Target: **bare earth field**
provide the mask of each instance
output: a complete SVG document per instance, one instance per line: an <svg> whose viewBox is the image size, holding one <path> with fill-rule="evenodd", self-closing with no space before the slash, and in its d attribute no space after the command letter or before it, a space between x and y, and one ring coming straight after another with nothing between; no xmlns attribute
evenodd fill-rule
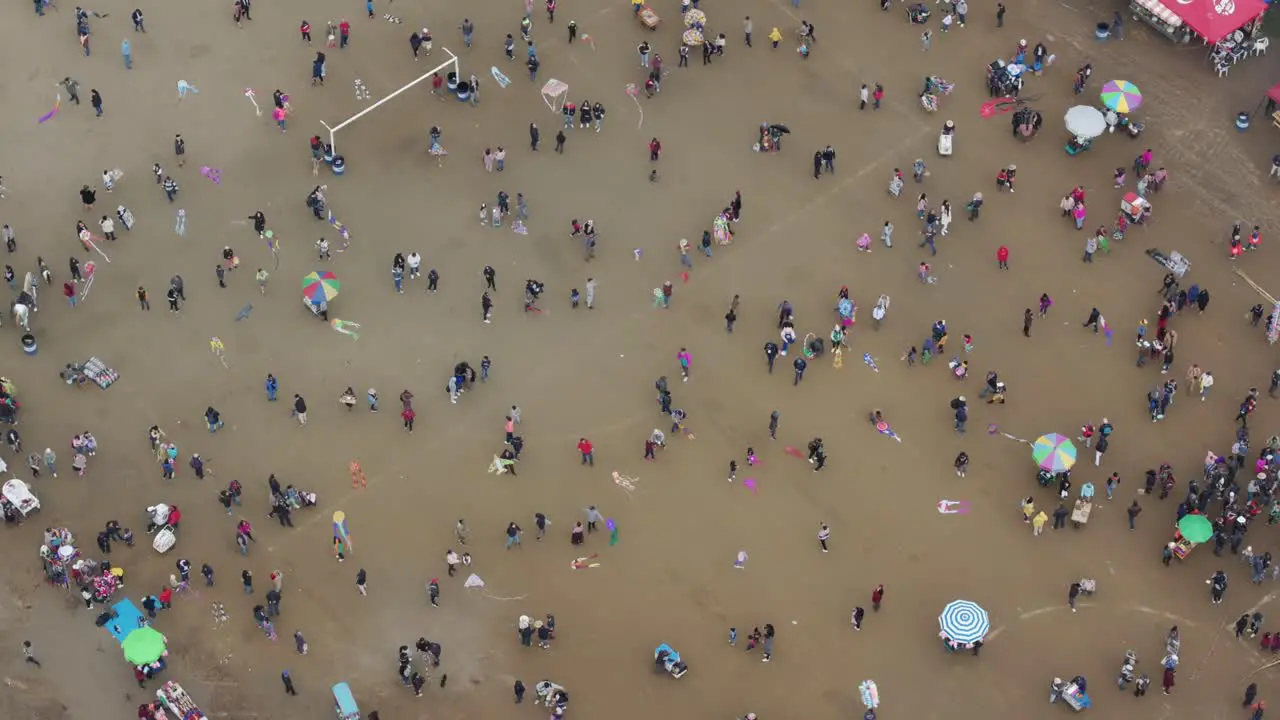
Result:
<svg viewBox="0 0 1280 720"><path fill-rule="evenodd" d="M1204 548L1171 569L1158 564L1175 506L1147 498L1135 533L1123 513L1147 468L1166 461L1189 479L1208 448L1227 449L1237 401L1272 372L1264 339L1241 318L1258 297L1229 272L1224 238L1235 218L1275 229L1274 188L1264 183L1275 131L1260 120L1248 136L1232 132L1230 114L1258 103L1275 62L1261 58L1218 81L1195 48L1175 48L1133 23L1123 44L1095 45L1089 30L1112 6L1016 5L1000 30L986 4L972 3L971 23L920 49L919 29L874 4L705 0L711 29L730 38L725 57L677 69L678 4L660 3L666 25L645 34L624 3L561 2L554 25L535 7L539 83L503 58L502 37L518 31L522 4L383 4L369 20L358 3L261 2L239 29L227 3L146 6L147 35L129 29L132 6L110 0L94 9L92 57L80 55L70 6L39 18L21 3L2 10L6 147L0 221L15 227L20 249L3 261L24 273L43 255L61 284L71 254L85 260L72 230L124 202L139 224L107 248L90 296L73 310L49 287L33 324L40 355L23 357L12 321L0 330L0 368L20 386L27 449L56 448L64 471L34 483L45 509L7 537L0 617L5 717L129 717L142 696L115 644L76 600L42 584L36 552L43 526L71 527L86 547L112 517L142 534L144 507L165 500L185 511L178 548L160 557L144 542L111 554L128 572L130 598L160 590L179 556L216 568L218 586L177 602L155 622L174 649L170 671L214 718L324 717L332 683L349 681L362 708L386 718L500 718L543 712L511 703L511 682L551 678L571 691L571 717L860 718L859 681L877 680L884 718L1030 717L1054 675L1090 678L1097 718L1235 718L1244 677L1269 660L1226 630L1241 612L1273 601L1272 585L1249 586L1244 566L1222 559L1232 583L1224 605L1210 606L1202 580L1220 566ZM1107 415L1118 431L1100 469L1080 464L1076 485L1121 472L1121 492L1086 527L1032 538L1017 505L1030 492L1049 509L1027 447L983 431L990 424L1020 438L1074 430ZM1178 378L1192 362L1213 370L1219 384L1206 404L1184 392L1163 424L1148 423L1143 400L1159 369L1134 367L1130 333L1143 317L1153 321L1161 272L1142 250L1181 250L1213 300L1206 314L1178 317ZM1079 262L1085 237L1058 217L1057 201L1076 183L1089 188L1090 228L1113 220L1120 199L1109 178L1147 145L1172 176L1151 222L1087 266ZM1072 70L1087 60L1095 69L1089 98L1106 79L1128 78L1145 91L1143 140L1104 137L1078 158L1062 153ZM310 177L306 139L366 106L351 90L358 77L378 99L432 67L448 47L482 80L479 107L434 99L423 83L339 134L347 175ZM1046 41L1058 62L1026 88L1046 117L1043 133L1025 145L1009 137L1007 119L979 120L984 66L1022 39ZM769 376L761 356L782 299L795 305L799 331L827 335L841 284L863 309L843 369L820 359L794 388L787 359ZM1175 694L1138 699L1108 688L1126 647L1155 678L1165 630L1177 623L1184 641ZM564 155L551 153L558 124L537 93L551 76L609 109L603 133L570 131ZM943 363L909 368L898 359L939 318L976 341L966 384L950 378ZM985 605L994 628L980 659L941 652L936 615L955 597ZM653 379L677 376L680 347L693 353L692 380L671 385L692 431L645 464L642 441L665 422L653 402ZM449 683L416 700L396 679L395 649L424 635L442 643ZM932 261L937 284L918 284L914 193L954 205L957 218ZM745 201L736 241L679 278L678 239L696 240L737 189ZM344 282L330 315L364 325L359 340L333 332L298 304L301 276L325 267ZM351 248L320 264L311 245L334 230L312 219L302 201L318 181L352 236ZM266 519L268 474L320 493L320 508L295 514L293 530ZM529 235L477 226L476 209L502 190L529 198ZM485 474L511 404L521 406L526 447L515 478ZM670 71L641 118L624 85L644 80L633 48L648 38ZM238 477L258 541L242 559L215 493ZM483 594L444 574L456 518L466 518ZM96 354L123 375L109 391L64 387L56 369ZM275 568L286 574L279 642L269 642L250 620ZM417 250L442 276L436 296L418 279L395 295L389 272L392 254ZM352 21L351 46L330 50L326 87L307 82L326 19ZM441 390L454 363L492 357L493 376L451 405ZM560 634L550 652L519 647L515 618L555 613ZM145 442L149 425L159 424L183 451L177 480L163 481ZM773 663L728 646L726 633L771 622L778 630ZM621 528L617 546L598 533L577 549L566 536L592 503ZM273 88L290 93L293 110L286 135L251 111L245 86L268 108ZM83 479L69 472L71 435L89 429L102 445ZM895 201L884 192L891 172L922 157L931 175ZM926 115L915 98L929 73L958 83L937 115ZM793 131L780 154L750 153L759 122L785 122ZM652 672L653 647L674 644L693 670L679 681ZM127 177L85 214L75 191L118 166ZM571 218L596 220L600 250L589 264L567 234ZM341 565L330 554L330 515L345 511L356 549ZM65 75L79 79L83 102L38 125ZM984 371L995 368L1012 390L1004 407L975 402ZM782 451L822 436L831 458L823 474ZM278 266L244 219L260 207L283 245ZM885 606L855 634L847 618L882 582ZM973 400L969 434L952 433L947 401L962 392ZM857 254L854 239L894 222L896 246ZM1081 576L1098 577L1100 593L1069 613L1066 587ZM498 270L494 321L480 322L483 266ZM881 111L857 111L858 85L880 81L888 93ZM184 276L188 302L177 317L165 311L164 291L172 274ZM1241 264L1260 283L1276 268L1270 241ZM525 278L547 283L542 315L520 312ZM402 431L395 397L406 387L416 393L417 431ZM811 154L829 143L838 150L837 173L812 179ZM1116 332L1112 346L1078 326L1096 305ZM406 37L426 23L437 52L414 64ZM814 22L819 42L806 62L793 49L800 18ZM1045 291L1056 304L1024 339L1019 320ZM934 138L948 117L960 127L955 156L937 157ZM424 151L428 127L440 125L450 156L441 168ZM244 262L220 289L212 270L229 244ZM903 440L899 445L865 425L868 410L882 408ZM182 188L171 206L149 175L159 161ZM596 278L596 310L570 309L567 295ZM1274 434L1275 405L1265 399L1253 423L1255 438ZM1018 164L1017 195L995 193L996 169ZM308 399L311 421L302 429L287 414L294 392ZM480 154L503 144L507 170L486 175ZM873 331L869 311L880 293L893 297L888 320ZM513 520L527 530L522 548L503 551L503 527ZM647 142L662 139L661 180L650 184ZM988 198L978 222L962 221L962 207L976 190ZM211 437L200 423L206 405L220 409L227 427ZM651 308L652 287L675 281L671 310ZM185 462L198 451L217 475L197 482ZM595 467L582 468L574 445L584 435L595 443ZM261 386L267 372L280 378L281 401L268 405ZM170 144L175 132L186 137L189 163L177 169ZM974 459L967 479L956 479L950 464L961 449ZM441 608L428 607L423 583L442 577ZM968 515L938 515L939 499L970 502ZM1261 525L1248 540L1258 553L1273 547L1273 533ZM208 603L225 602L232 622L214 630ZM255 572L257 596L245 597L236 581L242 568ZM743 298L731 335L721 319L733 294ZM23 665L20 643L32 639L44 668ZM353 414L335 401L347 385L363 397ZM730 459L759 491L724 481ZM478 29L472 49L455 29L467 14ZM1270 669L1252 676L1269 702L1276 678ZM533 541L534 512L552 520L546 540ZM369 486L351 489L350 461L363 465ZM567 45L569 18L595 42ZM752 16L757 47L742 46L741 21ZM226 343L226 369L207 350L213 335ZM834 532L828 555L814 541L822 521ZM300 628L312 650L299 658L288 638ZM612 483L611 471L639 478L630 494ZM542 128L542 151L528 151L528 123ZM363 407L367 387L381 391L382 413ZM570 561L594 552L600 567L573 571ZM90 87L106 100L102 119L87 106ZM303 17L315 25L313 48L297 37ZM272 272L265 297L252 280L258 266ZM132 40L133 70L124 70L118 42ZM769 411L781 411L779 440L768 440ZM996 270L999 245L1011 247L1011 271ZM282 669L295 676L299 697L281 692ZM132 300L139 284L151 291L151 313ZM787 39L775 53L765 39L775 25ZM172 232L178 207L189 218L185 237ZM509 72L511 87L496 87L489 66ZM367 598L354 588L360 567L370 576ZM200 88L178 105L179 78ZM217 186L198 173L201 165L221 170ZM764 462L745 469L747 446Z"/></svg>

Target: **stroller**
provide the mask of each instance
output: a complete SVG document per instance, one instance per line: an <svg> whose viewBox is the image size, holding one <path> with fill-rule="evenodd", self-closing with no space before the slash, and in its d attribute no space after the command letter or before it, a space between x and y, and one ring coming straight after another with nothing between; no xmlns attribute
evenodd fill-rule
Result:
<svg viewBox="0 0 1280 720"><path fill-rule="evenodd" d="M654 658L655 669L664 670L677 680L687 673L688 667L682 662L680 654L673 648L666 643L662 643L655 649Z"/></svg>

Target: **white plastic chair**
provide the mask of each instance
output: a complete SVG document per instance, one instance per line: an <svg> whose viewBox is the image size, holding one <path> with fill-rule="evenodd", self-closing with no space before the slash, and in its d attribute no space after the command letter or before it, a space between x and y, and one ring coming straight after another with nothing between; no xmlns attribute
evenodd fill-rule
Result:
<svg viewBox="0 0 1280 720"><path fill-rule="evenodd" d="M1228 75L1229 71L1229 66L1225 64L1218 64L1216 67L1217 74L1219 78L1221 78Z"/></svg>
<svg viewBox="0 0 1280 720"><path fill-rule="evenodd" d="M1269 38L1265 37L1258 37L1253 44L1253 52L1255 56L1260 55L1265 55L1269 45Z"/></svg>

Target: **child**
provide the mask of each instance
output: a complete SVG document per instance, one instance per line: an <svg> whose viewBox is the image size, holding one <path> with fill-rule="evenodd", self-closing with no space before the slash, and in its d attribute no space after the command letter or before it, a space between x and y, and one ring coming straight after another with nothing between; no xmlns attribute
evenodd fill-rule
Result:
<svg viewBox="0 0 1280 720"><path fill-rule="evenodd" d="M918 278L921 283L928 283L930 268L929 264L925 262L921 262L918 269Z"/></svg>
<svg viewBox="0 0 1280 720"><path fill-rule="evenodd" d="M729 463L729 467L728 482L732 483L736 478L737 465L736 460L730 460Z"/></svg>
<svg viewBox="0 0 1280 720"><path fill-rule="evenodd" d="M753 448L748 446L746 453L747 462L749 467L753 467L759 462Z"/></svg>
<svg viewBox="0 0 1280 720"><path fill-rule="evenodd" d="M903 357L906 361L909 367L913 367L916 361L916 357L918 353L916 346L911 346Z"/></svg>
<svg viewBox="0 0 1280 720"><path fill-rule="evenodd" d="M480 224L483 228L489 225L489 215L487 203L482 203L479 210Z"/></svg>
<svg viewBox="0 0 1280 720"><path fill-rule="evenodd" d="M577 288L572 288L570 295L570 300L572 309L578 309L580 301L580 296L579 292Z"/></svg>
<svg viewBox="0 0 1280 720"><path fill-rule="evenodd" d="M750 634L749 633L746 649L747 653L753 651L761 638L761 630L756 626ZM1270 639L1270 633L1267 633L1263 640L1264 648L1268 647Z"/></svg>
<svg viewBox="0 0 1280 720"><path fill-rule="evenodd" d="M731 646L736 645L737 634L736 627L730 627L729 630L729 643Z"/></svg>
<svg viewBox="0 0 1280 720"><path fill-rule="evenodd" d="M1087 448L1091 447L1092 440L1096 430L1094 425L1085 423L1081 428L1081 435L1077 439L1078 441L1083 442L1085 447Z"/></svg>
<svg viewBox="0 0 1280 720"><path fill-rule="evenodd" d="M964 348L964 352L967 354L971 353L974 348L972 336L970 334L966 334L962 336Z"/></svg>
<svg viewBox="0 0 1280 720"><path fill-rule="evenodd" d="M957 476L961 478L966 477L969 460L967 453L962 451L957 456L954 463Z"/></svg>
<svg viewBox="0 0 1280 720"><path fill-rule="evenodd" d="M1117 189L1124 187L1126 179L1126 172L1125 168L1121 167L1116 169L1114 176L1114 187Z"/></svg>

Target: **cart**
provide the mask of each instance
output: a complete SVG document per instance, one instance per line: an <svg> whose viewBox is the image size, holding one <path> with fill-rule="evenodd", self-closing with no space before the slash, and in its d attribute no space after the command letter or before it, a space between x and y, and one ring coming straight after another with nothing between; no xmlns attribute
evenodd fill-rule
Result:
<svg viewBox="0 0 1280 720"><path fill-rule="evenodd" d="M176 543L176 535L171 526L165 525L156 532L153 541L153 549L159 553L164 554L173 548Z"/></svg>
<svg viewBox="0 0 1280 720"><path fill-rule="evenodd" d="M32 493L29 485L20 479L14 478L5 482L1 491L5 501L14 507L23 518L40 509L40 503L37 497Z"/></svg>
<svg viewBox="0 0 1280 720"><path fill-rule="evenodd" d="M636 14L637 20L647 29L654 32L661 25L662 21L658 15L652 8L647 5L643 5Z"/></svg>
<svg viewBox="0 0 1280 720"><path fill-rule="evenodd" d="M1071 519L1074 527L1078 529L1087 523L1092 510L1093 504L1082 499L1076 499L1071 515Z"/></svg>
<svg viewBox="0 0 1280 720"><path fill-rule="evenodd" d="M687 665L683 663L679 652L666 643L662 643L654 650L654 663L656 668L666 672L676 679L683 677L688 671Z"/></svg>
<svg viewBox="0 0 1280 720"><path fill-rule="evenodd" d="M338 720L361 720L361 714L349 686L346 682L341 682L332 686L331 690L335 701L335 713Z"/></svg>
<svg viewBox="0 0 1280 720"><path fill-rule="evenodd" d="M1130 192L1125 194L1121 200L1120 209L1132 224L1143 224L1148 219L1152 212L1152 208L1149 202L1144 198L1140 197L1135 193Z"/></svg>
<svg viewBox="0 0 1280 720"><path fill-rule="evenodd" d="M1180 560L1185 560L1198 543L1194 543L1186 539L1179 531L1175 529L1175 536L1172 550L1173 556Z"/></svg>
<svg viewBox="0 0 1280 720"><path fill-rule="evenodd" d="M1050 703L1055 703L1060 699L1076 712L1091 708L1091 700L1085 689L1086 683L1082 676L1077 676L1069 682L1065 682L1059 678L1055 678L1051 684Z"/></svg>
<svg viewBox="0 0 1280 720"><path fill-rule="evenodd" d="M163 707L182 720L205 720L207 716L203 713L180 685L173 681L168 681L156 692L156 696Z"/></svg>

